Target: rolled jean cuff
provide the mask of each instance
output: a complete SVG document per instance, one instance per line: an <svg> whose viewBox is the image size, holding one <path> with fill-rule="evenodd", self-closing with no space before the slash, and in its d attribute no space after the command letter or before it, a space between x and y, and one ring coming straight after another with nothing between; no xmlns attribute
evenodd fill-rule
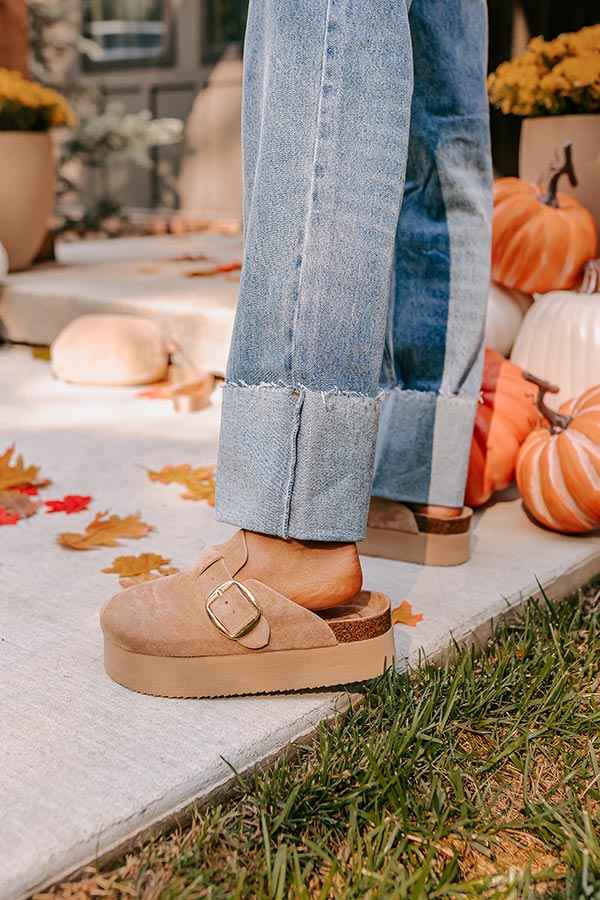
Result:
<svg viewBox="0 0 600 900"><path fill-rule="evenodd" d="M216 509L218 519L252 531L304 540L337 541L357 541L364 537L368 511L378 425L380 398L356 393L335 391L317 392L302 388L273 385L243 385L228 383L224 386L217 478Z"/></svg>
<svg viewBox="0 0 600 900"><path fill-rule="evenodd" d="M372 495L399 501L454 507L463 507L474 421L479 396L446 395L429 392L393 388L383 398Z"/></svg>

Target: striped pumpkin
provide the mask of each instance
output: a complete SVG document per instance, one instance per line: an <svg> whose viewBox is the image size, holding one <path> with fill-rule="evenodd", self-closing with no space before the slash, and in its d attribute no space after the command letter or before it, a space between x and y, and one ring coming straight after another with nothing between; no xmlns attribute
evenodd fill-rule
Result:
<svg viewBox="0 0 600 900"><path fill-rule="evenodd" d="M544 387L540 392L537 405L549 422L531 433L522 445L517 459L516 472L517 485L528 511L537 522L554 531L574 534L592 531L600 527L600 385L588 390L578 398L562 405L558 414L543 404Z"/></svg>

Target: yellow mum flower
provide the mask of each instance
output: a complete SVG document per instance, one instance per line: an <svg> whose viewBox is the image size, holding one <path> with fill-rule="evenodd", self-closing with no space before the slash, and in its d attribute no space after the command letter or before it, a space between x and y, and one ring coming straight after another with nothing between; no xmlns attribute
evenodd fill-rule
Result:
<svg viewBox="0 0 600 900"><path fill-rule="evenodd" d="M54 126L66 126L74 124L75 118L73 111L62 95L55 91L24 78L19 72L0 68L0 130L46 130Z"/></svg>

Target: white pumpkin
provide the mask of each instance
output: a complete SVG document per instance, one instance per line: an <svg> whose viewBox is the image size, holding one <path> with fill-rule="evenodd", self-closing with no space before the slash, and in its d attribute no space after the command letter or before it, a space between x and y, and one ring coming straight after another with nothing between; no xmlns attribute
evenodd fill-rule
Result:
<svg viewBox="0 0 600 900"><path fill-rule="evenodd" d="M533 302L530 296L519 291L513 290L491 282L488 298L485 331L485 346L496 351L506 357L510 352L526 312Z"/></svg>
<svg viewBox="0 0 600 900"><path fill-rule="evenodd" d="M526 315L512 350L511 361L540 378L559 386L560 392L547 398L548 405L556 410L564 402L580 395L600 382L600 292L586 293L574 291L555 291L542 295L535 295L535 302Z"/></svg>

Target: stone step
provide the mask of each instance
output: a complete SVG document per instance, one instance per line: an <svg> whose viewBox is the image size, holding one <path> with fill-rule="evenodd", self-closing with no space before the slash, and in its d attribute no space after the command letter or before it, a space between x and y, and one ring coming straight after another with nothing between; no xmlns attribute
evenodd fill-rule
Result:
<svg viewBox="0 0 600 900"><path fill-rule="evenodd" d="M50 344L70 320L87 313L123 313L149 317L159 322L168 336L178 342L200 368L224 372L226 363L239 287L239 271L204 277L190 277L189 273L216 265L242 261L242 237L203 232L195 234L89 241L59 245L57 250L58 264L38 265L27 271L10 274L0 289L0 334L13 341L34 344Z"/></svg>

